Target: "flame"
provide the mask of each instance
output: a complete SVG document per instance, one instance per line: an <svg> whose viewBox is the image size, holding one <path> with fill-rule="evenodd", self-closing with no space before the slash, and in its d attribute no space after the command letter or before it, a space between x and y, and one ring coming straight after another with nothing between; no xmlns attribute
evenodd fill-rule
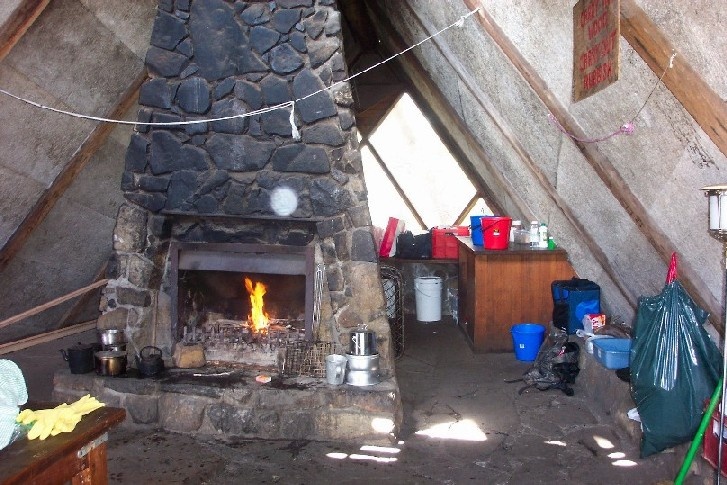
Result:
<svg viewBox="0 0 727 485"><path fill-rule="evenodd" d="M263 310L264 306L263 297L268 289L263 283L259 282L253 283L247 276L244 280L246 289L249 295L251 304L251 312L248 318L252 325L253 331L263 333L266 331L269 325L269 315Z"/></svg>

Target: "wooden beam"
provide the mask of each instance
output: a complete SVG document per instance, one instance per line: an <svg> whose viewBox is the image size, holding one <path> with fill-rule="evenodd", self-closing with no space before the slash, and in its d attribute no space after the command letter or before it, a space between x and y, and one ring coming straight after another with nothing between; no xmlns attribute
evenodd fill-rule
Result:
<svg viewBox="0 0 727 485"><path fill-rule="evenodd" d="M607 157L601 153L596 144L586 144L573 141L604 184L656 251L660 258L667 264L676 248L643 206L638 198L629 190L628 185ZM548 88L545 82L525 59L486 11L482 10L473 16L498 46L550 112L567 131L580 138L588 138L567 110ZM713 315L722 315L721 304L712 295L708 287L695 270L683 259L680 263L680 281L697 303ZM462 0L471 11L481 6L477 0ZM720 322L713 322L719 328L725 327Z"/></svg>
<svg viewBox="0 0 727 485"><path fill-rule="evenodd" d="M0 27L0 61L2 61L41 14L50 2L50 0L25 0L11 15L8 19L5 24Z"/></svg>
<svg viewBox="0 0 727 485"><path fill-rule="evenodd" d="M56 328L59 329L69 326L68 322L72 322L77 317L80 312L84 310L90 299L96 297L98 302L98 296L96 292L87 292L79 298L73 306L60 318ZM100 266L93 279L94 282L98 281L105 277L108 264L108 260L106 260Z"/></svg>
<svg viewBox="0 0 727 485"><path fill-rule="evenodd" d="M51 185L42 195L0 251L0 272L4 270L12 259L21 249L34 230L38 227L77 176L96 152L103 144L116 125L112 123L99 123L80 146L71 159L57 176ZM138 93L141 85L146 78L146 71L142 70L130 85L121 97L117 105L108 112L105 117L110 118L120 118L138 99Z"/></svg>
<svg viewBox="0 0 727 485"><path fill-rule="evenodd" d="M108 283L109 279L103 279L85 287L73 291L67 294L28 310L12 317L6 319L0 322L0 329L16 323L28 317L35 315L85 293L93 289L99 288Z"/></svg>
<svg viewBox="0 0 727 485"><path fill-rule="evenodd" d="M689 113L723 154L727 156L727 104L702 78L689 64L684 56L679 54L669 40L633 0L621 0L621 34L658 77L667 69L662 82ZM676 53L672 67L668 69L672 53ZM715 53L718 59L723 60L725 53Z"/></svg>
<svg viewBox="0 0 727 485"><path fill-rule="evenodd" d="M19 340L2 344L0 344L0 355L25 349L39 344L53 341L71 335L84 332L96 328L96 320L91 321L78 324L61 329L36 335Z"/></svg>

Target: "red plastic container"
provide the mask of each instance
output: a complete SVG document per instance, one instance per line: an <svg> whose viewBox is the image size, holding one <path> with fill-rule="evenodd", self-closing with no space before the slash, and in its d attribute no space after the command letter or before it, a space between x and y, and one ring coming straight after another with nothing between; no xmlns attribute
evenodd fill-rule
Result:
<svg viewBox="0 0 727 485"><path fill-rule="evenodd" d="M458 250L456 236L469 236L469 228L466 226L445 226L441 227L435 227L431 229L432 243L432 259L458 259Z"/></svg>
<svg viewBox="0 0 727 485"><path fill-rule="evenodd" d="M488 216L481 219L481 225L483 233L484 249L502 250L507 249L509 244L509 236L512 220L510 217Z"/></svg>
<svg viewBox="0 0 727 485"><path fill-rule="evenodd" d="M716 469L718 465L719 429L720 411L718 405L712 415L710 423L704 433L703 446L703 450L702 457ZM727 477L727 437L722 436L724 440L722 452L721 475ZM724 429L727 436L727 418Z"/></svg>

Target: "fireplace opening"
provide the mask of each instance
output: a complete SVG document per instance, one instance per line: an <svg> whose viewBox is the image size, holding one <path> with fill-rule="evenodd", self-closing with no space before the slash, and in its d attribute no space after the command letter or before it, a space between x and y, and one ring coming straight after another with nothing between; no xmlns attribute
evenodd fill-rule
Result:
<svg viewBox="0 0 727 485"><path fill-rule="evenodd" d="M312 339L312 252L309 248L269 245L174 243L172 249L172 336L177 345L203 344L207 360L260 365L278 365L278 351L293 342Z"/></svg>

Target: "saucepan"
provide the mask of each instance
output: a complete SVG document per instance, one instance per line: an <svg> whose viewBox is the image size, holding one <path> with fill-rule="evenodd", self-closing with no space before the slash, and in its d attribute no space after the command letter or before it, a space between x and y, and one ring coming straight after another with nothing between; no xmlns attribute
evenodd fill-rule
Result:
<svg viewBox="0 0 727 485"><path fill-rule="evenodd" d="M127 356L126 352L118 351L99 351L94 354L96 373L103 376L114 376L126 373L127 361Z"/></svg>

